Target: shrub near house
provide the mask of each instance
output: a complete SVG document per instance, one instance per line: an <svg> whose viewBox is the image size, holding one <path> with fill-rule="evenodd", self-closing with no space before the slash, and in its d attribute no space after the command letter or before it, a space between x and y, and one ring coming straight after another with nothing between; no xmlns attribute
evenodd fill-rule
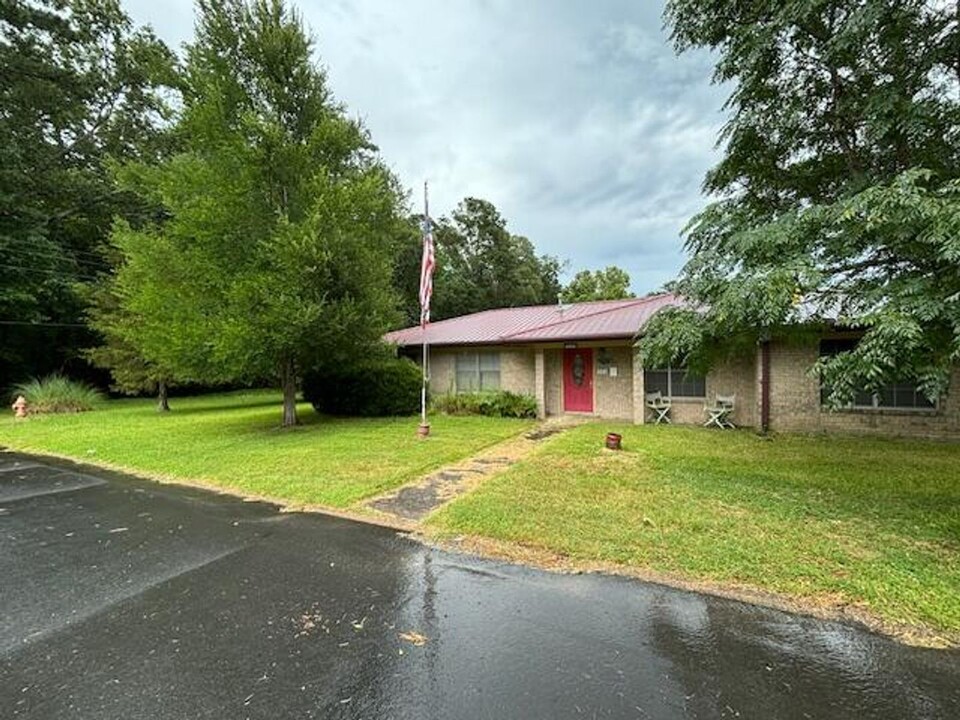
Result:
<svg viewBox="0 0 960 720"><path fill-rule="evenodd" d="M437 396L431 400L431 407L436 411L454 415L466 415L471 414L495 417L516 418L537 418L537 399L530 395L503 391L490 391L492 392L448 393Z"/></svg>
<svg viewBox="0 0 960 720"><path fill-rule="evenodd" d="M405 359L375 359L344 366L320 368L304 375L302 386L304 399L312 404L317 412L337 416L397 416L412 415L419 411L421 394L421 371L414 363Z"/></svg>

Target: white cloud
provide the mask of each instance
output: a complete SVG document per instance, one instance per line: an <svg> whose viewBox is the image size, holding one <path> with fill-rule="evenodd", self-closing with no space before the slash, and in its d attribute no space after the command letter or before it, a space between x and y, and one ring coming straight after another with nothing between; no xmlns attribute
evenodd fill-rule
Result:
<svg viewBox="0 0 960 720"><path fill-rule="evenodd" d="M717 159L713 146L722 119L723 90L709 85L712 62L703 52L676 57L661 22L661 3L611 0L601 3L503 0L322 2L302 0L298 7L314 34L335 95L366 123L383 154L419 203L419 187L430 179L432 214L447 214L461 198L472 195L492 200L505 215L512 231L530 237L541 251L569 259L571 271L617 263L630 272L636 292L651 290L675 275L683 260L679 231L704 203L699 190L704 173ZM137 22L150 22L169 43L178 45L192 34L193 9L187 0L159 3L131 0L128 6Z"/></svg>

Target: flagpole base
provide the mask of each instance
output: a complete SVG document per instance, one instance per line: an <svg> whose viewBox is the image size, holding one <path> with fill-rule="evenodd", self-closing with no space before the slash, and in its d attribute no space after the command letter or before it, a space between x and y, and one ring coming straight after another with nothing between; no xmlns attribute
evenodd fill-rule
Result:
<svg viewBox="0 0 960 720"><path fill-rule="evenodd" d="M419 438L425 438L429 436L431 427L429 423L422 423L418 425L417 434Z"/></svg>

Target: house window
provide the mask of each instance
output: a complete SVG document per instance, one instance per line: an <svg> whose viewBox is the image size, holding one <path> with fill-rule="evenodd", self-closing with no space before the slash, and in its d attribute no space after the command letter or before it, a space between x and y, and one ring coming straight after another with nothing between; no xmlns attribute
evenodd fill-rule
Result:
<svg viewBox="0 0 960 720"><path fill-rule="evenodd" d="M936 409L936 403L929 400L918 388L916 384L907 380L883 386L875 393L863 390L855 393L852 403L845 407L852 409L880 409L884 408L905 409ZM820 341L820 357L830 357L845 352L851 351L857 346L858 338L831 338ZM826 405L831 388L821 383L821 405Z"/></svg>
<svg viewBox="0 0 960 720"><path fill-rule="evenodd" d="M456 357L456 392L471 392L495 390L500 389L500 354L495 352L461 352Z"/></svg>
<svg viewBox="0 0 960 720"><path fill-rule="evenodd" d="M705 377L690 374L686 368L649 369L644 371L644 390L647 394L659 391L664 397L683 397L702 398L706 397L705 384Z"/></svg>

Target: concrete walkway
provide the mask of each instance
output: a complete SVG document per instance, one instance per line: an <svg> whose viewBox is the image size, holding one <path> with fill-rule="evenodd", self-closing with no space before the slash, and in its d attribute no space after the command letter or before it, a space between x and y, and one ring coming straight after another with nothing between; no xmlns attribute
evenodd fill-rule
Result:
<svg viewBox="0 0 960 720"><path fill-rule="evenodd" d="M546 422L521 436L492 446L472 457L450 466L445 467L411 483L365 501L365 507L375 511L389 520L419 521L443 505L475 488L485 480L501 472L526 456L548 438L560 433L573 426L568 422Z"/></svg>

